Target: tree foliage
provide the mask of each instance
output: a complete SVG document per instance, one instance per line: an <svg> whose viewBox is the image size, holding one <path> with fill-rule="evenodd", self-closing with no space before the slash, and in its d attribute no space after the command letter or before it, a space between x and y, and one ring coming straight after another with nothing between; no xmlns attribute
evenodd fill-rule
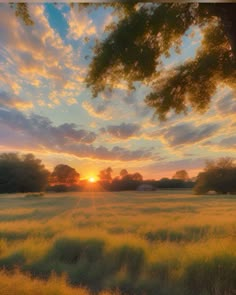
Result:
<svg viewBox="0 0 236 295"><path fill-rule="evenodd" d="M145 100L147 104L155 109L155 113L163 120L172 109L175 113L186 112L190 107L197 111L202 111L208 108L211 98L220 82L232 87L236 87L236 23L235 19L236 5L231 3L219 4L200 4L194 3L180 4L176 3L172 4L145 4L138 6L133 2L133 9L129 8L118 23L114 25L108 37L97 44L87 77L87 86L91 88L95 97L106 88L111 89L120 82L126 81L131 89L134 88L135 82L142 82L149 86L151 90ZM162 56L169 57L172 48L179 53L183 35L194 26L202 28L203 40L201 46L198 50L195 58L187 60L169 71L163 69L161 60Z"/></svg>
<svg viewBox="0 0 236 295"><path fill-rule="evenodd" d="M19 155L15 153L4 153L0 155L0 193L26 192L38 192L43 190L47 187L49 172L45 168L41 161L41 160L35 158L33 154Z"/></svg>
<svg viewBox="0 0 236 295"><path fill-rule="evenodd" d="M70 186L78 183L80 176L80 174L73 168L68 165L62 164L60 164L55 167L53 172L52 173L50 178L50 182L53 184Z"/></svg>
<svg viewBox="0 0 236 295"><path fill-rule="evenodd" d="M109 167L105 169L100 171L98 176L101 181L107 182L111 182L112 180L112 173L113 171L111 167Z"/></svg>
<svg viewBox="0 0 236 295"><path fill-rule="evenodd" d="M15 15L23 20L26 25L33 25L34 23L34 22L31 17L30 14L27 3L10 3L11 7L15 9Z"/></svg>
<svg viewBox="0 0 236 295"><path fill-rule="evenodd" d="M120 177L122 178L128 175L128 171L126 169L122 169L120 172Z"/></svg>
<svg viewBox="0 0 236 295"><path fill-rule="evenodd" d="M231 3L141 3L133 0L98 4L85 3L69 4L73 7L78 6L80 10L85 8L112 7L119 20L108 27L109 34L106 38L97 42L86 79L87 86L91 88L93 96L106 89L112 89L121 82L127 82L130 89L134 89L136 82L142 82L150 88L150 93L145 97L146 104L153 108L160 119L165 119L170 110L176 113L186 112L190 109L201 112L207 109L219 83L236 88L236 4ZM170 71L162 67L162 57L169 57L173 48L178 54L182 43L182 39L193 26L198 26L203 36L203 40L194 59L187 59L184 63L176 65ZM33 24L28 7L26 3L12 4L15 9L16 15L21 18L28 26Z"/></svg>
<svg viewBox="0 0 236 295"><path fill-rule="evenodd" d="M176 171L176 172L172 178L175 179L184 180L182 181L187 181L189 180L189 176L186 170L180 170Z"/></svg>
<svg viewBox="0 0 236 295"><path fill-rule="evenodd" d="M234 163L233 159L229 158L222 158L216 161L208 161L205 168L204 172L203 172L198 175L196 184L194 188L196 193L200 194L205 193L209 191L214 191L221 194L232 193L236 193L236 166Z"/></svg>
<svg viewBox="0 0 236 295"><path fill-rule="evenodd" d="M136 190L139 185L143 182L143 176L138 172L132 173L134 174L129 174L127 170L126 169L122 169L120 172L120 176L113 179L111 184L110 186L110 190L114 191L131 190Z"/></svg>

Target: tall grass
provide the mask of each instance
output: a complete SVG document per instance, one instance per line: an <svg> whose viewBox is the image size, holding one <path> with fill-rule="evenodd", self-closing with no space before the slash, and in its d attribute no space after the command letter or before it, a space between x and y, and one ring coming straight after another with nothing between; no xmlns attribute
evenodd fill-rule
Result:
<svg viewBox="0 0 236 295"><path fill-rule="evenodd" d="M57 194L49 194L41 198L26 198L22 195L8 196L0 196L0 269L5 270L0 273L0 294L88 294L92 292L103 295L114 294L119 290L120 294L141 295L235 295L236 284L236 198L219 196L197 196L186 193L166 192L162 194L158 192L146 193L129 192L117 193L73 193L69 195ZM11 287L14 280L23 282ZM30 293L36 287L38 293Z"/></svg>
<svg viewBox="0 0 236 295"><path fill-rule="evenodd" d="M66 280L66 276L59 277L53 274L50 277L47 281L40 280L28 275L23 274L17 269L11 272L7 272L3 270L0 271L0 291L2 295L33 295L31 294L38 295L45 295L43 294L52 295L92 295L90 291L86 288L78 287L77 288L69 286ZM99 295L119 295L118 292L102 291L104 292L99 292Z"/></svg>

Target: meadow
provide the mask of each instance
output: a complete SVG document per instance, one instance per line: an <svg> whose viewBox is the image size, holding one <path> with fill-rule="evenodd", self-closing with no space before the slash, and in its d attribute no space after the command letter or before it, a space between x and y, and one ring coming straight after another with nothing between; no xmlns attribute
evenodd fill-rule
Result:
<svg viewBox="0 0 236 295"><path fill-rule="evenodd" d="M20 194L0 194L0 294L17 295L41 294L56 295L89 295L93 294L106 295L124 294L135 295L236 295L236 195L194 195L191 191L171 190L151 192L104 192L50 193L39 196Z"/></svg>

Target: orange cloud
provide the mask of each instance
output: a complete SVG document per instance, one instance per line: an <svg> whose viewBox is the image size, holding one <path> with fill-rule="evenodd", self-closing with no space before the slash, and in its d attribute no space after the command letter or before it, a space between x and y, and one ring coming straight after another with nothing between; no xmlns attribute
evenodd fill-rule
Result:
<svg viewBox="0 0 236 295"><path fill-rule="evenodd" d="M76 40L80 39L82 37L94 35L96 34L96 28L92 21L89 17L85 10L79 11L79 12L72 8L66 16L67 21L69 28L67 37Z"/></svg>
<svg viewBox="0 0 236 295"><path fill-rule="evenodd" d="M14 108L22 110L30 109L33 108L33 103L30 101L25 101L18 97L14 95L11 95L3 91L1 92L0 93L0 106Z"/></svg>

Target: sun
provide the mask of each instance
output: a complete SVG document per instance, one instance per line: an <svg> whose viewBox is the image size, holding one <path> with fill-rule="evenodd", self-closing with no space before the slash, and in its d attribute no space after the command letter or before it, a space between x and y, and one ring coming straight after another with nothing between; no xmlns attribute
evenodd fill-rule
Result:
<svg viewBox="0 0 236 295"><path fill-rule="evenodd" d="M91 183L94 183L96 181L94 177L89 177L88 181Z"/></svg>

